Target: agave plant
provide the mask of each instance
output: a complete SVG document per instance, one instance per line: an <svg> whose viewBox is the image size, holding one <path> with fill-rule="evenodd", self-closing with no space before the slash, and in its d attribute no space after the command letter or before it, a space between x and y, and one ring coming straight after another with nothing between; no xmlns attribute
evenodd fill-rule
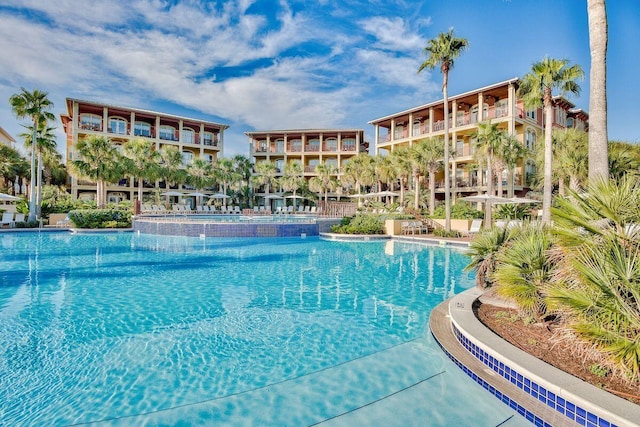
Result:
<svg viewBox="0 0 640 427"><path fill-rule="evenodd" d="M498 294L515 302L528 316L532 316L537 320L542 320L547 313L547 306L545 302L545 293L551 279L553 271L553 265L549 253L552 241L548 228L540 224L527 223L521 227L513 228L514 236L505 250L499 252L496 258L496 266L491 278Z"/></svg>

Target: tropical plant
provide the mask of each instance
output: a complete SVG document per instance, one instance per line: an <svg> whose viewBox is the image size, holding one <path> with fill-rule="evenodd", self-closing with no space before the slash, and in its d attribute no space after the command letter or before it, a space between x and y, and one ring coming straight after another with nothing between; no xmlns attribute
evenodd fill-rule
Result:
<svg viewBox="0 0 640 427"><path fill-rule="evenodd" d="M304 181L302 168L301 164L297 161L293 161L286 164L283 176L281 176L279 181L282 188L286 191L291 191L293 194L293 205L295 210L296 204L296 194L298 190L304 185Z"/></svg>
<svg viewBox="0 0 640 427"><path fill-rule="evenodd" d="M470 244L467 254L471 260L469 264L465 267L465 271L475 271L476 279L476 283L479 288L486 288L492 286L492 276L496 266L498 254L501 250L515 235L514 228L500 228L494 227L494 228L486 230L478 234Z"/></svg>
<svg viewBox="0 0 640 427"><path fill-rule="evenodd" d="M30 118L32 122L32 140L38 141L36 134L40 126L46 127L46 123L50 121L54 121L55 117L49 110L53 108L53 103L48 98L48 93L35 88L31 93L22 87L20 93L12 95L9 100L13 112L19 119L26 118ZM37 200L35 196L36 174L36 143L31 146L31 175L29 196L30 194L28 221L32 222L36 220L37 212L39 208L37 204Z"/></svg>
<svg viewBox="0 0 640 427"><path fill-rule="evenodd" d="M331 227L331 232L343 234L384 234L384 224L382 220L378 215L366 214L359 214L353 217L345 217L340 225L335 225Z"/></svg>
<svg viewBox="0 0 640 427"><path fill-rule="evenodd" d="M252 179L253 184L258 186L265 185L266 187L266 193L269 194L271 190L271 186L277 183L276 177L278 172L276 165L272 162L268 161L262 161L257 163L255 167L256 171L256 175L253 176Z"/></svg>
<svg viewBox="0 0 640 427"><path fill-rule="evenodd" d="M346 161L344 168L344 173L342 176L343 184L346 183L355 187L356 193L360 194L362 190L362 186L367 186L372 185L375 181L375 177L374 160L368 153L360 153ZM361 200L359 198L359 205Z"/></svg>
<svg viewBox="0 0 640 427"><path fill-rule="evenodd" d="M183 166L183 158L177 146L164 146L159 151L161 166L159 173L160 178L164 179L167 189L172 185L178 185L186 182L187 174Z"/></svg>
<svg viewBox="0 0 640 427"><path fill-rule="evenodd" d="M412 172L412 167L409 158L409 146L396 148L390 153L389 158L394 169L398 180L400 181L400 205L404 207L404 202L405 190L408 179Z"/></svg>
<svg viewBox="0 0 640 427"><path fill-rule="evenodd" d="M227 194L229 188L241 178L241 174L237 170L233 160L228 158L218 158L213 167L213 181L217 183L221 187L221 191L223 194ZM227 205L227 200L226 197L223 201L223 205Z"/></svg>
<svg viewBox="0 0 640 427"><path fill-rule="evenodd" d="M104 136L93 135L80 140L76 146L80 159L72 160L71 165L72 172L78 177L85 177L96 182L96 202L98 207L104 207L106 198L106 189L105 184L108 182L115 182L123 176L123 163L119 154L115 146L111 143L110 139Z"/></svg>
<svg viewBox="0 0 640 427"><path fill-rule="evenodd" d="M609 173L611 179L618 180L627 174L638 174L640 171L640 149L636 144L632 144L620 141L610 141L609 146Z"/></svg>
<svg viewBox="0 0 640 427"><path fill-rule="evenodd" d="M411 147L409 151L409 159L411 163L414 180L414 209L419 209L419 196L420 190L419 179L421 175L428 173L429 179L429 212L431 216L435 208L435 175L438 170L442 168L442 160L444 153L444 148L443 141L439 138L428 138Z"/></svg>
<svg viewBox="0 0 640 427"><path fill-rule="evenodd" d="M333 164L321 162L315 168L316 175L309 180L309 190L319 193L319 199L324 192L324 202L327 203L328 199L328 192L336 189L339 184L336 178L337 169Z"/></svg>
<svg viewBox="0 0 640 427"><path fill-rule="evenodd" d="M508 197L514 197L514 185L515 169L519 159L521 159L528 155L528 151L520 141L515 136L505 133L503 136L503 141L496 153L497 163L496 170L498 177L502 176L502 168L506 168L508 174L507 183L507 193ZM502 194L501 183L502 179L499 179L499 194Z"/></svg>
<svg viewBox="0 0 640 427"><path fill-rule="evenodd" d="M25 175L28 171L29 167L27 161L22 157L18 151L8 146L0 144L0 175L4 182L4 187L8 186L8 181Z"/></svg>
<svg viewBox="0 0 640 427"><path fill-rule="evenodd" d="M197 156L187 167L187 182L199 191L212 185L213 181L213 175L214 171L213 166L209 160Z"/></svg>
<svg viewBox="0 0 640 427"><path fill-rule="evenodd" d="M449 71L454 67L454 62L467 48L469 44L466 39L455 37L452 28L446 33L441 33L434 39L429 40L427 45L424 50L428 58L419 66L418 73L424 70L432 70L439 66L440 70L443 75L443 83L442 87L444 103L444 156L443 160L445 171L444 177L445 207L445 227L446 231L450 231L450 174L449 157L450 153L449 142L449 116L448 93L448 77Z"/></svg>
<svg viewBox="0 0 640 427"><path fill-rule="evenodd" d="M591 53L589 107L588 160L589 178L601 177L605 178L609 176L608 163L607 101L606 90L607 77L606 72L606 59L608 39L608 30L605 0L587 0L590 51Z"/></svg>
<svg viewBox="0 0 640 427"><path fill-rule="evenodd" d="M550 225L551 218L552 186L552 142L553 114L553 90L559 90L562 95L567 93L580 94L580 87L575 80L583 78L584 72L578 64L570 66L568 61L564 59L555 59L546 57L541 61L533 64L532 70L523 77L518 92L523 101L526 108L536 108L543 107L545 115L544 162L543 201L543 209L542 222Z"/></svg>
<svg viewBox="0 0 640 427"><path fill-rule="evenodd" d="M553 263L549 254L552 242L551 235L547 227L539 223L528 223L520 227L512 228L513 237L511 238L507 247L497 253L495 269L491 277L497 293L502 296L516 302L520 308L529 316L533 316L536 320L540 321L546 316L548 309L545 301L546 289L551 281L553 270Z"/></svg>
<svg viewBox="0 0 640 427"><path fill-rule="evenodd" d="M588 145L586 132L573 128L559 130L554 130L552 134L553 146L553 173L558 181L558 190L560 195L565 195L566 181L569 181L569 188L574 191L580 191L582 187L586 184L588 167Z"/></svg>
<svg viewBox="0 0 640 427"><path fill-rule="evenodd" d="M566 316L571 329L590 346L594 346L611 358L618 370L626 373L629 378L638 378L640 374L640 255L640 214L637 207L640 202L640 183L637 177L626 176L619 180L592 179L585 194L579 195L573 192L566 198L560 198L553 210L555 229L558 239L559 252L558 263L561 267L553 285L549 290L548 300L551 307Z"/></svg>
<svg viewBox="0 0 640 427"><path fill-rule="evenodd" d="M473 206L465 202L460 202L460 201L451 207L451 219L474 219L483 218L484 216L483 212L478 210ZM430 215L431 218L435 218L440 219L444 218L445 212L445 206L441 204L434 211L434 213Z"/></svg>
<svg viewBox="0 0 640 427"><path fill-rule="evenodd" d="M155 181L160 175L160 167L161 157L159 153L153 149L154 143L148 139L142 138L136 138L126 142L123 147L123 153L125 161L125 171L138 180L138 200L142 203L142 199L144 184L144 180Z"/></svg>

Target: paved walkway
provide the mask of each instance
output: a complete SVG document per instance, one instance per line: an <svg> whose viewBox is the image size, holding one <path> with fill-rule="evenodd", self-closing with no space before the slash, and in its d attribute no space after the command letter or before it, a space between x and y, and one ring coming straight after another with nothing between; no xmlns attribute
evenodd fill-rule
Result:
<svg viewBox="0 0 640 427"><path fill-rule="evenodd" d="M545 403L517 387L484 364L460 344L453 331L452 324L479 347L485 349L488 354L544 387L563 401L570 402L618 426L640 426L640 406L634 404L604 391L558 369L518 349L489 330L476 318L472 308L473 302L481 295L481 291L474 288L455 296L441 304L432 311L430 325L433 335L448 353L500 393L519 403L534 415L544 420L551 425L560 427L579 425Z"/></svg>

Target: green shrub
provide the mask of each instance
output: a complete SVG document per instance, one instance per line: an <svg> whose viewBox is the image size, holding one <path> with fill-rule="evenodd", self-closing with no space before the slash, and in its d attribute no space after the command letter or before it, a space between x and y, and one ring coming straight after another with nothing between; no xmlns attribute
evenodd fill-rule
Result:
<svg viewBox="0 0 640 427"><path fill-rule="evenodd" d="M448 232L443 228L435 228L433 231L433 235L438 237L449 238L455 238L460 237L460 235L457 231L453 230L448 231Z"/></svg>
<svg viewBox="0 0 640 427"><path fill-rule="evenodd" d="M106 209L90 209L74 210L69 212L69 217L78 228L126 228L131 227L131 222L132 212L128 209L114 209L108 208Z"/></svg>
<svg viewBox="0 0 640 427"><path fill-rule="evenodd" d="M459 202L451 206L451 219L475 219L484 217L484 212L478 210L474 207L465 202ZM440 205L434 210L434 214L429 217L433 218L445 218L445 205Z"/></svg>
<svg viewBox="0 0 640 427"><path fill-rule="evenodd" d="M342 234L384 234L384 224L379 216L370 214L360 214L353 217L344 217L340 225L335 225L331 227L331 232Z"/></svg>

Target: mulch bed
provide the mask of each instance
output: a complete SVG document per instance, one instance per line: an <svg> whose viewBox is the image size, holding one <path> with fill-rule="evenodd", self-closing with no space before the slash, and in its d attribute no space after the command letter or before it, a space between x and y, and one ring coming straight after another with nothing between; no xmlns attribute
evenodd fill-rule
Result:
<svg viewBox="0 0 640 427"><path fill-rule="evenodd" d="M488 304L477 303L474 310L479 320L495 333L522 350L556 367L585 381L635 403L640 405L640 389L625 382L613 375L599 376L592 372L590 368L594 366L599 366L597 360L588 356L576 356L575 348L565 340L558 339L559 329L552 324L525 324L516 311L512 309Z"/></svg>

